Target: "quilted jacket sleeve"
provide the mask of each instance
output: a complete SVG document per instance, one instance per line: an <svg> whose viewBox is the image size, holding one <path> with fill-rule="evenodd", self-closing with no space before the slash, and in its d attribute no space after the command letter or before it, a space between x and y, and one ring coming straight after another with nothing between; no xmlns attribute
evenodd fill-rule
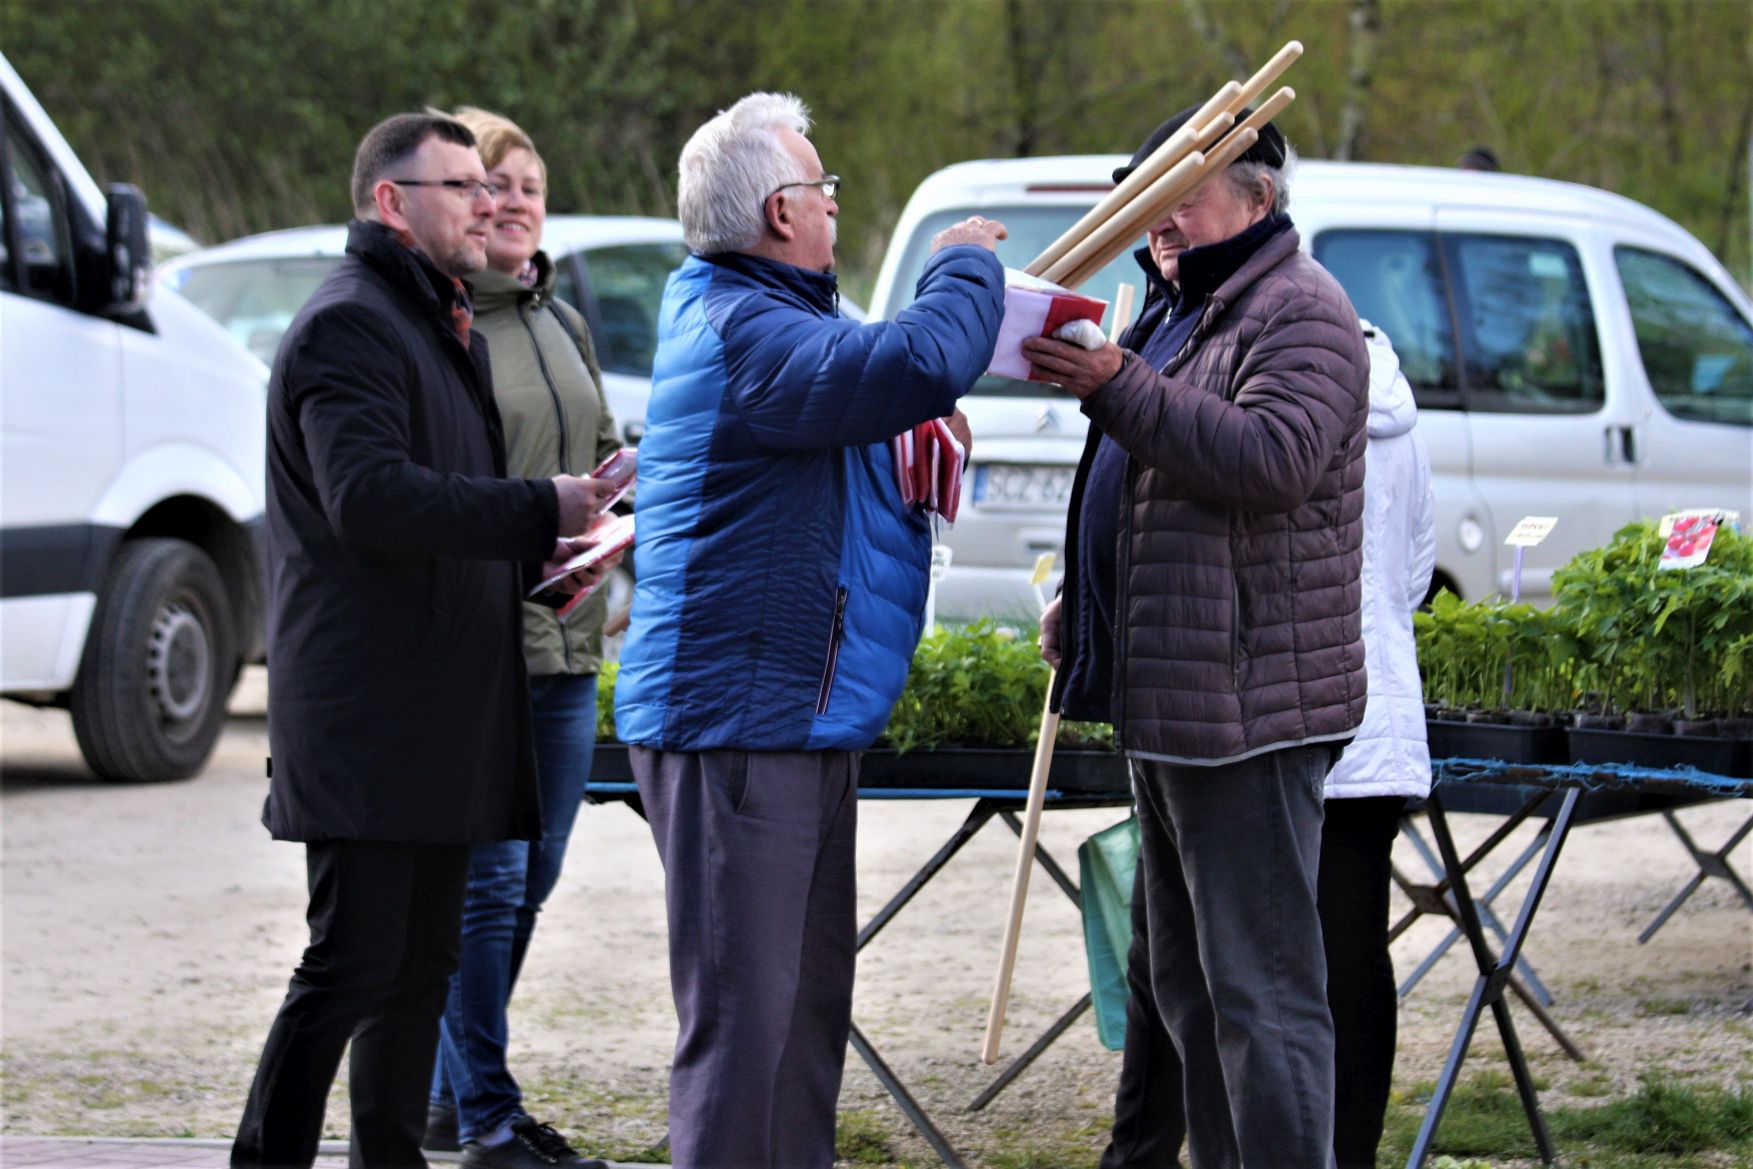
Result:
<svg viewBox="0 0 1753 1169"><path fill-rule="evenodd" d="M764 298L725 323L724 341L736 411L756 446L777 450L803 450L868 444L886 440L929 418L948 415L990 363L1003 310L1003 269L991 251L970 244L945 249L932 258L921 278L917 299L894 320L865 323L822 317L777 298Z"/></svg>
<svg viewBox="0 0 1753 1169"><path fill-rule="evenodd" d="M1233 399L1180 377L1161 375L1135 354L1128 353L1118 375L1085 399L1082 408L1094 423L1142 463L1175 476L1190 498L1244 511L1287 512L1306 502L1346 436L1360 423L1367 398L1368 371L1358 326L1348 307L1285 281L1276 286L1277 295L1259 298L1249 311L1262 313L1257 335L1237 365ZM1234 333L1220 328L1204 345L1227 343Z"/></svg>

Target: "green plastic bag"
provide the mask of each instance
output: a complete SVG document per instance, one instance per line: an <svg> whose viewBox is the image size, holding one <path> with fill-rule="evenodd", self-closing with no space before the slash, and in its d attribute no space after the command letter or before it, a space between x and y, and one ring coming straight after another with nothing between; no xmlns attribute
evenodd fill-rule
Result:
<svg viewBox="0 0 1753 1169"><path fill-rule="evenodd" d="M1132 934L1130 911L1139 846L1139 828L1135 815L1088 838L1078 848L1083 922L1094 1012L1100 1041L1108 1050L1120 1050L1124 1045L1127 992L1126 962Z"/></svg>

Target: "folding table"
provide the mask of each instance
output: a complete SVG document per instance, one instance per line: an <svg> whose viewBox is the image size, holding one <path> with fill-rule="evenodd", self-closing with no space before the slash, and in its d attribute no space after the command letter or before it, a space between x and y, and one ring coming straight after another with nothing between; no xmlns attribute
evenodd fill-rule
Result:
<svg viewBox="0 0 1753 1169"><path fill-rule="evenodd" d="M1418 912L1450 917L1468 944L1479 972L1406 1168L1417 1169L1425 1160L1483 1011L1490 1008L1502 1039L1528 1122L1543 1161L1551 1164L1555 1154L1503 993L1516 992L1573 1057L1582 1055L1542 1009L1537 994L1513 976L1568 834L1576 824L1677 808L1723 798L1753 798L1753 781L1715 776L1688 768L1657 770L1619 765L1522 766L1493 760L1441 759L1433 762L1434 791L1424 805L1438 854L1435 884L1404 882ZM996 820L1019 832L1030 755L1018 751L938 750L899 755L875 750L864 755L859 794L861 799L973 799L974 805L954 832L858 932L860 951L985 827ZM1486 935L1485 916L1468 886L1468 874L1529 818L1548 821L1514 864L1516 874L1534 863L1530 886L1508 930L1492 917L1502 943L1495 952ZM1060 752L1055 756L1045 807L1047 811L1131 804L1126 761L1112 752ZM855 1021L850 1042L897 1105L947 1166L964 1169L965 1162ZM967 1108L977 1111L1011 1083L1091 1006L1087 991L997 1077ZM622 799L641 809L624 747L600 744L589 791L592 798ZM1653 932L1706 876L1726 876L1746 900L1746 885L1728 868L1727 855L1753 828L1751 820L1719 851L1702 850L1670 819L1701 871L1645 933ZM1453 813L1484 813L1507 818L1463 861L1447 819ZM1081 893L1067 871L1039 845L1035 859L1066 896L1081 906ZM1493 888L1494 897L1510 882L1505 876Z"/></svg>
<svg viewBox="0 0 1753 1169"><path fill-rule="evenodd" d="M1689 768L1658 770L1622 765L1521 765L1492 760L1440 759L1433 762L1434 787L1425 807L1441 857L1447 893L1444 903L1468 941L1479 972L1406 1167L1417 1169L1427 1156L1483 1010L1491 1008L1537 1148L1544 1163L1552 1164L1555 1154L1503 992L1519 989L1513 974L1562 849L1574 824L1658 811L1670 815L1676 807L1724 798L1753 798L1753 781L1716 776ZM1550 818L1538 841L1536 868L1515 920L1495 953L1486 937L1479 907L1468 888L1467 873L1509 835L1507 830L1531 816ZM1475 812L1508 816L1511 821L1492 833L1464 862L1459 855L1447 818L1451 812ZM1581 1056L1523 989L1523 999L1576 1058ZM1526 852L1516 865L1524 867L1530 858Z"/></svg>
<svg viewBox="0 0 1753 1169"><path fill-rule="evenodd" d="M973 799L975 804L953 833L858 932L857 949L861 952L928 883L985 827L997 820L1021 836L1019 813L1025 808L1032 750L943 749L899 754L881 749L864 753L858 794L861 800L928 799ZM1111 751L1059 750L1054 754L1044 811L1130 805L1131 793L1125 758ZM850 1043L903 1114L950 1169L966 1169L964 1160L854 1019ZM1092 1005L1087 990L968 1105L967 1111L977 1111L1001 1093ZM624 745L598 744L588 794L595 799L620 799L642 812ZM1081 908L1081 894L1075 881L1048 851L1037 842L1035 860L1071 902Z"/></svg>

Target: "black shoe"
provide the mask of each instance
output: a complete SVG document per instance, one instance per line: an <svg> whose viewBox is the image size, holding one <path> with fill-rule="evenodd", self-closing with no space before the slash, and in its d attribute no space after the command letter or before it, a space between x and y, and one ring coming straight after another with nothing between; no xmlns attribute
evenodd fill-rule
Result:
<svg viewBox="0 0 1753 1169"><path fill-rule="evenodd" d="M581 1157L553 1127L525 1118L512 1123L511 1128L513 1134L510 1140L494 1146L484 1146L476 1142L468 1142L462 1150L461 1165L480 1169L609 1169L604 1161Z"/></svg>
<svg viewBox="0 0 1753 1169"><path fill-rule="evenodd" d="M456 1152L460 1150L458 1115L454 1108L438 1105L429 1104L425 1131L420 1147L427 1152Z"/></svg>

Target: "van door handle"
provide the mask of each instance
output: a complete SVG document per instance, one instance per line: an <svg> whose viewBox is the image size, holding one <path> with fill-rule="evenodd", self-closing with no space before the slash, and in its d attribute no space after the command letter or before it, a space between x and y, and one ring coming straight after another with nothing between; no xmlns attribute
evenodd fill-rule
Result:
<svg viewBox="0 0 1753 1169"><path fill-rule="evenodd" d="M1611 464L1616 462L1631 466L1637 465L1637 447L1635 426L1614 426L1607 428L1605 435L1605 462Z"/></svg>

